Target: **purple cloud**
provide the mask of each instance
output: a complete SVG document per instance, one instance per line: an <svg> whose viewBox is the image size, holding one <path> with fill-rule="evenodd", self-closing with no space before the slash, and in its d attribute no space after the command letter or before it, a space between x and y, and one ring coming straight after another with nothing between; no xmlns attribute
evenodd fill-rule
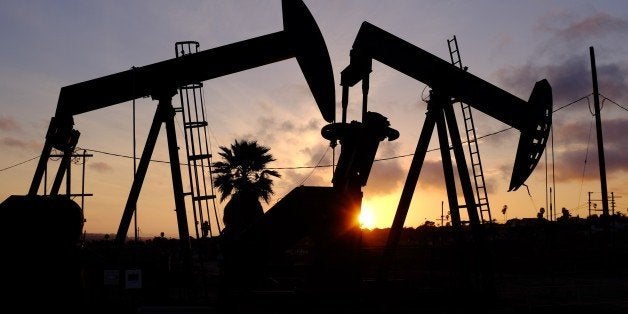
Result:
<svg viewBox="0 0 628 314"><path fill-rule="evenodd" d="M88 163L88 167L93 170L100 173L109 173L113 172L113 168L108 164L104 162L90 162L92 163Z"/></svg>
<svg viewBox="0 0 628 314"><path fill-rule="evenodd" d="M555 146L556 172L556 179L559 181L586 180L599 180L599 169L597 144L596 139L595 129L594 127L589 135L589 127L583 125L577 122L573 122L564 125L556 132L555 139L560 144ZM610 177L618 175L624 175L628 170L628 157L625 153L628 149L628 142L625 137L625 131L628 126L628 119L619 118L603 120L602 124L606 170Z"/></svg>
<svg viewBox="0 0 628 314"><path fill-rule="evenodd" d="M246 138L258 139L260 141L270 143L277 141L278 139L295 138L299 138L302 134L319 130L322 126L320 119L312 118L307 121L299 122L295 122L291 120L285 120L281 119L276 115L265 115L257 119L258 125L254 133L245 135Z"/></svg>
<svg viewBox="0 0 628 314"><path fill-rule="evenodd" d="M30 151L37 151L41 149L42 145L40 142L31 140L23 140L12 137L5 137L0 140L0 145L8 147L13 148Z"/></svg>
<svg viewBox="0 0 628 314"><path fill-rule="evenodd" d="M395 191L404 183L407 175L407 170L403 169L399 159L390 159L377 161L373 164L367 185L369 193L377 195L387 194ZM384 143L380 144L380 155L384 158L399 155L398 150L399 144L392 142L394 143Z"/></svg>
<svg viewBox="0 0 628 314"><path fill-rule="evenodd" d="M530 93L532 84L545 77L551 83L554 99L554 105L555 109L564 102L572 101L592 92L590 57L583 54L579 55L568 57L550 64L535 64L531 62L523 65L499 69L496 73L498 80L508 89L516 90L521 93ZM599 84L601 93L615 100L628 99L628 62L608 64L596 64Z"/></svg>
<svg viewBox="0 0 628 314"><path fill-rule="evenodd" d="M557 26L554 24L563 22L570 18L564 14L555 15L547 15L540 19L538 29L542 31L551 31L561 38L567 40L577 40L608 35L614 33L624 33L628 31L628 21L619 17L613 16L606 12L599 12L580 20L573 22L568 21L566 26Z"/></svg>
<svg viewBox="0 0 628 314"><path fill-rule="evenodd" d="M419 178L418 185L428 189L445 191L445 185L442 162L439 160L433 161L429 160L425 160L422 167Z"/></svg>
<svg viewBox="0 0 628 314"><path fill-rule="evenodd" d="M14 131L12 132L18 131L22 131L22 130L19 124L15 120L13 117L7 116L2 115L1 117L0 115L0 130L7 131Z"/></svg>
<svg viewBox="0 0 628 314"><path fill-rule="evenodd" d="M326 145L321 144L313 147L302 148L299 152L309 157L309 160L301 166L320 166L317 168L299 169L301 170L292 169L282 170L282 178L293 181L290 185L295 186L304 184L310 186L329 186L331 183L325 172L331 172L331 167L327 167L332 164L332 154L327 149ZM326 152L324 156L320 156L324 152Z"/></svg>
<svg viewBox="0 0 628 314"><path fill-rule="evenodd" d="M592 92L590 57L588 51L588 47L582 44L592 38L616 34L628 34L628 20L614 16L605 12L598 12L584 18L576 20L565 14L554 14L546 16L539 21L539 30L550 34L549 40L540 46L536 57L522 65L511 66L497 70L495 74L499 81L509 90L514 90L523 95L529 95L534 82L544 78L548 79L553 90L555 108L563 102L569 102ZM618 61L596 60L596 63L600 93L617 101L623 101L628 99L628 64L622 56L616 56ZM611 57L613 53L606 54Z"/></svg>
<svg viewBox="0 0 628 314"><path fill-rule="evenodd" d="M590 58L587 47L581 47L583 40L616 34L628 34L628 20L603 12L599 12L578 20L566 14L554 14L539 21L539 30L550 34L550 40L540 47L538 58L533 59L522 65L499 69L495 74L505 87L527 95L532 83L545 77L550 82L553 92L554 110L593 92ZM589 133L590 117L587 113L586 104L577 104L577 109L566 109L567 115L561 111L554 114L555 160L556 179L561 182L577 180L599 180L599 171L590 171L598 168L595 128ZM628 126L628 119L615 117L609 119L602 114L603 120L605 159L609 176L622 175L628 170L628 160L625 156L628 143L625 139L625 131ZM628 63L622 58L606 58L596 61L598 83L602 100L606 97L622 105L628 101ZM579 52L572 55L576 44ZM592 97L589 97L590 105L592 107ZM606 56L612 57L612 52ZM605 106L611 104L605 101ZM578 119L578 112L582 114Z"/></svg>

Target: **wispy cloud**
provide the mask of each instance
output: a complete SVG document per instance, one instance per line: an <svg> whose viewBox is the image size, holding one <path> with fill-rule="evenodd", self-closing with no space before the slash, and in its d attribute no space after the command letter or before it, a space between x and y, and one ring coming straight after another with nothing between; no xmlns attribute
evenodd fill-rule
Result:
<svg viewBox="0 0 628 314"><path fill-rule="evenodd" d="M113 172L113 168L107 163L103 162L91 162L93 163L88 163L88 167L92 170L93 170L99 173L109 173Z"/></svg>
<svg viewBox="0 0 628 314"><path fill-rule="evenodd" d="M8 136L0 139L0 146L6 146L4 147L14 148L22 150L33 151L37 151L41 149L42 143L37 141L31 140L23 140Z"/></svg>
<svg viewBox="0 0 628 314"><path fill-rule="evenodd" d="M4 131L13 132L21 132L22 130L21 126L19 124L13 117L4 115L0 115L0 130Z"/></svg>
<svg viewBox="0 0 628 314"><path fill-rule="evenodd" d="M521 65L515 65L500 69L496 71L496 76L508 89L512 89L524 94L529 94L531 85L540 79L547 78L553 89L555 103L571 101L592 92L590 58L587 45L583 47L583 43L604 36L626 36L628 32L628 20L618 17L606 12L597 12L582 18L576 18L564 12L554 12L539 19L537 29L547 35L547 40L537 47L536 57ZM613 51L613 48L605 48L609 50L605 55L610 59L596 60L598 79L601 93L616 99L628 99L628 64L620 51Z"/></svg>
<svg viewBox="0 0 628 314"><path fill-rule="evenodd" d="M282 175L282 180L285 180L281 184L287 188L293 188L301 185L316 186L330 186L331 182L329 173L332 171L330 167L314 167L319 166L332 165L332 155L326 146L322 144L310 147L306 147L298 151L299 154L306 156L307 160L302 164L293 166L303 167L302 166L313 168L295 169L285 169L279 170Z"/></svg>
<svg viewBox="0 0 628 314"><path fill-rule="evenodd" d="M560 145L556 147L556 157L558 160L556 166L556 178L559 182L563 182L575 180L599 180L598 161L598 155L595 128L591 129L576 122L572 122L561 127L561 132L557 133L556 140ZM625 140L625 131L628 126L628 119L610 119L603 121L603 130L604 150L606 169L609 176L624 175L628 170L628 157L625 153L628 149L628 141Z"/></svg>
<svg viewBox="0 0 628 314"><path fill-rule="evenodd" d="M538 24L538 30L546 32L552 32L557 36L564 40L580 40L594 37L610 35L616 33L628 32L628 20L614 16L606 12L597 12L587 17L574 21L568 14L562 13L551 13L540 18Z"/></svg>
<svg viewBox="0 0 628 314"><path fill-rule="evenodd" d="M418 185L425 188L430 189L444 191L445 189L445 183L444 179L442 162L439 160L435 161L427 160L423 163L419 179Z"/></svg>
<svg viewBox="0 0 628 314"><path fill-rule="evenodd" d="M499 50L501 50L509 46L513 43L513 38L511 34L503 33L499 33L501 34L498 34L494 41L496 46Z"/></svg>
<svg viewBox="0 0 628 314"><path fill-rule="evenodd" d="M399 187L403 184L407 174L405 168L404 170L399 159L392 159L375 162L372 168L367 185L368 193L375 195L383 195L397 191ZM391 143L385 142L380 144L380 155L384 157L397 156L399 155L399 144L394 142Z"/></svg>
<svg viewBox="0 0 628 314"><path fill-rule="evenodd" d="M258 117L255 132L243 135L244 138L253 139L266 143L272 144L277 141L284 142L291 140L302 138L303 134L319 130L322 126L321 119L312 118L304 121L300 121L290 120L289 117L280 116L271 113Z"/></svg>
<svg viewBox="0 0 628 314"><path fill-rule="evenodd" d="M551 63L537 64L532 61L520 66L513 66L496 71L497 78L508 88L515 89L523 93L529 93L531 84L543 78L547 78L552 87L555 104L571 101L586 95L592 92L590 60L589 56L580 53ZM598 84L604 95L619 100L628 99L628 63L623 62L607 64L597 64Z"/></svg>

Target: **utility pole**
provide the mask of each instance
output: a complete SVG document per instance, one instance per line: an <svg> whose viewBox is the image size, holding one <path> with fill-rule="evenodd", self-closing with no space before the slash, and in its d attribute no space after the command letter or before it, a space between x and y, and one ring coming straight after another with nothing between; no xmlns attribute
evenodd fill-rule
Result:
<svg viewBox="0 0 628 314"><path fill-rule="evenodd" d="M609 193L611 194L611 199L610 203L611 215L614 215L615 211L615 201L614 192Z"/></svg>
<svg viewBox="0 0 628 314"><path fill-rule="evenodd" d="M615 213L616 202L615 199L618 198L622 198L622 196L615 196L613 191L612 193L611 191L611 199L610 203L611 209L611 215L614 215Z"/></svg>
<svg viewBox="0 0 628 314"><path fill-rule="evenodd" d="M591 200L591 196L592 192L588 192L588 217L592 216L591 215L591 204L592 206Z"/></svg>
<svg viewBox="0 0 628 314"><path fill-rule="evenodd" d="M589 48L590 52L590 56L592 72L593 91L595 116L598 150L598 158L601 184L602 204L602 217L608 218L609 214L609 210L607 186L604 151L601 121L597 74L595 60L594 48L592 46Z"/></svg>
<svg viewBox="0 0 628 314"><path fill-rule="evenodd" d="M549 206L549 215L550 221L554 221L555 214L553 212L553 205L551 199L552 201L552 189L550 186L549 191L549 200L550 198Z"/></svg>
<svg viewBox="0 0 628 314"><path fill-rule="evenodd" d="M136 108L135 99L133 99L132 104L132 121L133 143L133 170L134 178L137 172L136 143ZM133 212L134 230L134 238L137 243L139 241L139 237L138 232L139 230L137 218L138 215L137 210L137 204L136 204ZM134 79L133 82L133 91L134 89ZM132 66L132 70L136 69Z"/></svg>
<svg viewBox="0 0 628 314"><path fill-rule="evenodd" d="M441 227L445 226L444 225L444 201L441 201Z"/></svg>

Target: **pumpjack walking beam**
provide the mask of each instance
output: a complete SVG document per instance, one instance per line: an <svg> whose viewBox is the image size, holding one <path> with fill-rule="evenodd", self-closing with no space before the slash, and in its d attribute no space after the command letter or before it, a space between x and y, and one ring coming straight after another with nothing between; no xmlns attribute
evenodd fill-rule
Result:
<svg viewBox="0 0 628 314"><path fill-rule="evenodd" d="M125 207L118 230L116 237L116 241L123 242L126 237L139 195L157 139L162 123L165 124L166 130L173 188L178 229L180 239L184 242L185 248L190 246L185 204L183 194L182 180L179 165L178 147L176 137L174 121L174 110L172 106L172 97L175 93L166 93L158 98L159 102L140 161Z"/></svg>
<svg viewBox="0 0 628 314"><path fill-rule="evenodd" d="M451 137L452 144L467 210L471 226L475 229L479 224L479 218L468 172L453 109L449 98L432 90L428 104L428 108L423 126L400 199L383 256L383 265L389 264L400 237L419 176L433 131L434 127L437 129L446 187L452 222L455 229L459 231L461 227L461 220L459 210L460 206L457 197L454 173L449 147L448 132ZM379 279L383 277L385 270L380 268Z"/></svg>
<svg viewBox="0 0 628 314"><path fill-rule="evenodd" d="M373 59L381 62L429 86L434 90L447 96L454 100L464 102L492 117L515 128L521 132L510 183L509 191L517 190L531 174L539 160L544 149L551 124L552 92L551 87L545 79L537 81L527 102L490 83L439 58L367 22L363 22L354 42L351 52L351 62L341 73L341 84L345 90L366 78L371 71L371 64ZM347 109L343 103L343 116Z"/></svg>

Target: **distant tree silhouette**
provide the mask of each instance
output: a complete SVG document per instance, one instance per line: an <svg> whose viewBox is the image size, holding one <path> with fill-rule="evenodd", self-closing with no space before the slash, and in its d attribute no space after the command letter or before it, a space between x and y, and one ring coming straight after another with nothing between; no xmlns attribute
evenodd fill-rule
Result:
<svg viewBox="0 0 628 314"><path fill-rule="evenodd" d="M221 202L230 197L225 207L223 220L226 227L236 230L241 230L252 223L263 214L261 199L268 203L273 192L272 187L273 183L271 177L280 177L279 173L274 170L267 169L267 165L274 160L269 148L258 144L257 141L236 140L228 147L221 146L219 154L224 160L213 163L215 178L215 184L221 194Z"/></svg>
<svg viewBox="0 0 628 314"><path fill-rule="evenodd" d="M537 218L539 219L543 219L544 218L545 208L543 207L542 206L537 214Z"/></svg>
<svg viewBox="0 0 628 314"><path fill-rule="evenodd" d="M571 216L571 215L568 209L564 207L561 210L562 215L556 220L563 220L568 221Z"/></svg>
<svg viewBox="0 0 628 314"><path fill-rule="evenodd" d="M501 211L504 216L504 221L507 221L506 216L507 211L508 207L508 205L503 205L502 209Z"/></svg>

